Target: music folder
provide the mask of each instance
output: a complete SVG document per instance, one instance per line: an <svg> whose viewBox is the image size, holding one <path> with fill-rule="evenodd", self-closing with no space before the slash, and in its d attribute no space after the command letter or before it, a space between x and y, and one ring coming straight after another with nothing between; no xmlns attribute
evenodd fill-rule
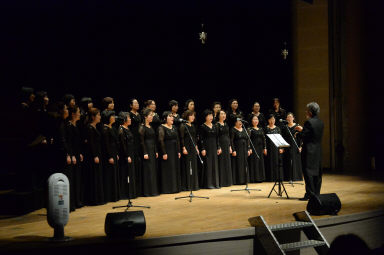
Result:
<svg viewBox="0 0 384 255"><path fill-rule="evenodd" d="M271 140L277 148L285 148L290 147L290 143L289 145L280 134L267 134L267 135Z"/></svg>

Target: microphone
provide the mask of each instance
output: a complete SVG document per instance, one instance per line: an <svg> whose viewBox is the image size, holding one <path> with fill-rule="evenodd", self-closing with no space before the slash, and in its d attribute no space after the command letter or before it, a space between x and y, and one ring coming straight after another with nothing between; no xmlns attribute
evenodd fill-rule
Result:
<svg viewBox="0 0 384 255"><path fill-rule="evenodd" d="M279 122L286 124L288 123L288 121L281 119L280 118Z"/></svg>
<svg viewBox="0 0 384 255"><path fill-rule="evenodd" d="M248 122L240 118L235 119L238 121L240 121L245 123L249 123Z"/></svg>
<svg viewBox="0 0 384 255"><path fill-rule="evenodd" d="M177 119L174 120L177 122L182 123L186 123L189 122L181 118Z"/></svg>

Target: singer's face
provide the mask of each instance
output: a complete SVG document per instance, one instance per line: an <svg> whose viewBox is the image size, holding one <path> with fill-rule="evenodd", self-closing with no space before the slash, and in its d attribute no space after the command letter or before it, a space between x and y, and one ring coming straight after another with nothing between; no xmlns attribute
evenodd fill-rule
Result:
<svg viewBox="0 0 384 255"><path fill-rule="evenodd" d="M293 115L291 114L287 115L287 116L286 120L290 123L292 123L294 119Z"/></svg>
<svg viewBox="0 0 384 255"><path fill-rule="evenodd" d="M73 107L77 104L76 103L75 99L71 99L69 104L72 108Z"/></svg>
<svg viewBox="0 0 384 255"><path fill-rule="evenodd" d="M221 105L219 104L215 104L213 109L215 113L218 113L221 109Z"/></svg>
<svg viewBox="0 0 384 255"><path fill-rule="evenodd" d="M195 105L193 101L192 101L190 102L189 102L188 106L188 110L192 110L193 111L195 107Z"/></svg>
<svg viewBox="0 0 384 255"><path fill-rule="evenodd" d="M273 105L275 109L277 109L281 106L280 105L279 101L275 100Z"/></svg>
<svg viewBox="0 0 384 255"><path fill-rule="evenodd" d="M169 125L173 125L174 119L175 118L171 115L168 115L167 118L167 124Z"/></svg>
<svg viewBox="0 0 384 255"><path fill-rule="evenodd" d="M271 125L271 126L275 124L275 118L273 117L269 119L268 120L269 125Z"/></svg>
<svg viewBox="0 0 384 255"><path fill-rule="evenodd" d="M239 120L237 120L235 124L236 127L239 128L242 126L242 122Z"/></svg>
<svg viewBox="0 0 384 255"><path fill-rule="evenodd" d="M64 119L68 118L69 114L67 105L64 105L63 114L63 119Z"/></svg>
<svg viewBox="0 0 384 255"><path fill-rule="evenodd" d="M173 107L172 105L172 112L175 112L175 114L178 110L178 105L174 105Z"/></svg>
<svg viewBox="0 0 384 255"><path fill-rule="evenodd" d="M220 111L220 116L219 114L220 120L223 120L223 122L226 118L226 113L224 111Z"/></svg>
<svg viewBox="0 0 384 255"><path fill-rule="evenodd" d="M152 112L146 117L148 122L151 123L153 119L154 114Z"/></svg>
<svg viewBox="0 0 384 255"><path fill-rule="evenodd" d="M139 110L139 104L137 100L133 100L132 105L132 109L137 110Z"/></svg>
<svg viewBox="0 0 384 255"><path fill-rule="evenodd" d="M211 123L213 119L213 115L212 114L208 114L206 117L206 121L209 123Z"/></svg>
<svg viewBox="0 0 384 255"><path fill-rule="evenodd" d="M237 110L238 106L238 102L237 101L233 101L231 104L231 108L234 110Z"/></svg>
<svg viewBox="0 0 384 255"><path fill-rule="evenodd" d="M131 119L128 114L126 122L127 126L131 125Z"/></svg>
<svg viewBox="0 0 384 255"><path fill-rule="evenodd" d="M114 110L114 101L112 101L109 105L108 103L107 109L110 110Z"/></svg>
<svg viewBox="0 0 384 255"><path fill-rule="evenodd" d="M254 105L253 109L255 113L256 111L256 113L260 111L260 107L259 103L254 104Z"/></svg>
<svg viewBox="0 0 384 255"><path fill-rule="evenodd" d="M149 109L151 109L153 111L157 110L156 109L156 105L155 101L152 101L150 105L149 104Z"/></svg>
<svg viewBox="0 0 384 255"><path fill-rule="evenodd" d="M80 115L81 117L80 111L79 107L75 113L73 113L73 120L75 121L80 120Z"/></svg>
<svg viewBox="0 0 384 255"><path fill-rule="evenodd" d="M189 122L192 122L190 123L194 122L195 118L195 114L193 114L188 117Z"/></svg>
<svg viewBox="0 0 384 255"><path fill-rule="evenodd" d="M97 125L98 122L99 123L100 123L101 117L100 112L98 113L97 114L94 118L94 119Z"/></svg>
<svg viewBox="0 0 384 255"><path fill-rule="evenodd" d="M257 116L254 116L252 119L252 125L255 127L257 127L259 123L259 120Z"/></svg>

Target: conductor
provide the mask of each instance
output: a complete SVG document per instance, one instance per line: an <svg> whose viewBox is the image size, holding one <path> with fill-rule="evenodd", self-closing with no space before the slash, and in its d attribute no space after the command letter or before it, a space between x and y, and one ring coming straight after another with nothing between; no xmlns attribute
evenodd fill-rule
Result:
<svg viewBox="0 0 384 255"><path fill-rule="evenodd" d="M319 196L322 182L321 152L321 144L323 133L324 126L323 121L318 118L318 115L320 111L319 105L315 102L311 102L306 105L306 116L307 120L304 124L304 127L298 126L295 129L300 132L296 134L300 136L303 142L302 157L302 166L305 183L306 192L303 198L298 199L306 202L312 196Z"/></svg>

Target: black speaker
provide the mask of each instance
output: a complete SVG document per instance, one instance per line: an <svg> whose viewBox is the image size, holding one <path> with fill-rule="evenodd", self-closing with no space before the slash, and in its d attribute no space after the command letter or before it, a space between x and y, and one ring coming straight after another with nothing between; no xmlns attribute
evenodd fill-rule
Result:
<svg viewBox="0 0 384 255"><path fill-rule="evenodd" d="M145 234L146 228L146 223L143 211L126 211L128 212L107 213L105 221L105 232L108 237L127 237L132 238L136 236L141 236Z"/></svg>
<svg viewBox="0 0 384 255"><path fill-rule="evenodd" d="M312 215L337 215L341 208L341 203L339 197L334 193L330 193L328 194L322 194L318 196L314 196L309 199L307 206L307 211Z"/></svg>

